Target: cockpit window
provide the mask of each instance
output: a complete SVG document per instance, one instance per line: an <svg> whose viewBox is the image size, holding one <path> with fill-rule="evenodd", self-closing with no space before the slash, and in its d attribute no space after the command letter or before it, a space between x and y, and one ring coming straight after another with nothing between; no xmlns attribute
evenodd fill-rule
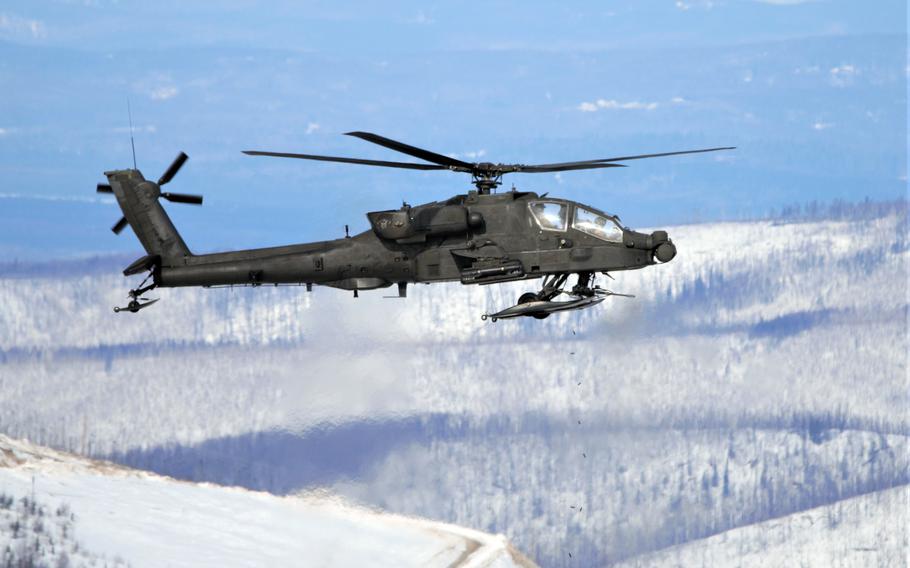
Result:
<svg viewBox="0 0 910 568"><path fill-rule="evenodd" d="M623 233L621 228L611 219L576 204L573 226L576 229L600 239L613 242L622 242Z"/></svg>
<svg viewBox="0 0 910 568"><path fill-rule="evenodd" d="M536 201L528 203L530 210L539 225L542 229L549 230L562 231L566 230L567 224L568 210L567 205L563 203L543 201Z"/></svg>

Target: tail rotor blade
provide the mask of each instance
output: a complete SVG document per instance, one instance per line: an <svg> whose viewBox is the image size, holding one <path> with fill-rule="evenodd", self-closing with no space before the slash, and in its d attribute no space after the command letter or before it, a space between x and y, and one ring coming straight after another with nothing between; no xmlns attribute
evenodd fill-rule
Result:
<svg viewBox="0 0 910 568"><path fill-rule="evenodd" d="M112 187L108 184L98 183L97 186L97 190L96 188L97 193L113 193Z"/></svg>
<svg viewBox="0 0 910 568"><path fill-rule="evenodd" d="M121 217L113 227L111 228L112 232L119 235L127 225L127 221L125 217Z"/></svg>
<svg viewBox="0 0 910 568"><path fill-rule="evenodd" d="M161 197L175 203L179 203L199 205L203 205L203 196L199 195L162 192Z"/></svg>
<svg viewBox="0 0 910 568"><path fill-rule="evenodd" d="M165 185L172 180L189 157L183 152L179 154L157 182L159 186Z"/></svg>

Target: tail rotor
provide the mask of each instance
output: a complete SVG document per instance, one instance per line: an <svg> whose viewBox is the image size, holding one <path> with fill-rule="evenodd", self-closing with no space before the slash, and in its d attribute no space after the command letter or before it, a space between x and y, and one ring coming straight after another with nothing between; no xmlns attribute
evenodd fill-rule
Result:
<svg viewBox="0 0 910 568"><path fill-rule="evenodd" d="M157 182L159 187L169 183L176 175L188 159L188 155L181 151L176 158L162 175ZM161 192L160 197L176 203L199 205L203 205L203 196L194 194L188 194L165 192Z"/></svg>
<svg viewBox="0 0 910 568"><path fill-rule="evenodd" d="M172 163L162 175L157 182L160 187L170 182L179 171L187 160L188 159L188 155L181 151Z"/></svg>

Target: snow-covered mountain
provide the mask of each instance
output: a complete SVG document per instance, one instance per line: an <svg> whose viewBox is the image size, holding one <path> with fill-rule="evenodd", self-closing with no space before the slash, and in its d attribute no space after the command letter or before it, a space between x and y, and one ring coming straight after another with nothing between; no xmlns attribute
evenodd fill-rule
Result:
<svg viewBox="0 0 910 568"><path fill-rule="evenodd" d="M132 259L99 259L86 268L75 262L36 266L5 266L0 276L0 432L182 478L288 494L322 488L364 504L503 534L543 566L602 565L910 482L908 455L908 225L906 203L870 215L862 207L828 218L691 225L668 229L681 253L673 262L599 282L637 299L613 299L592 310L535 321L481 322L480 313L508 305L537 282L487 287L415 286L406 301L383 299L381 291L355 299L337 290L280 288L160 291L161 303L137 315L110 312L128 287L118 270Z"/></svg>
<svg viewBox="0 0 910 568"><path fill-rule="evenodd" d="M108 463L75 456L0 435L0 551L7 550L4 565L43 565L186 566L385 566L505 568L534 565L511 547L503 537L441 523L380 513L356 507L329 496L283 497L243 489L184 482ZM55 535L52 531L59 525L65 527Z"/></svg>

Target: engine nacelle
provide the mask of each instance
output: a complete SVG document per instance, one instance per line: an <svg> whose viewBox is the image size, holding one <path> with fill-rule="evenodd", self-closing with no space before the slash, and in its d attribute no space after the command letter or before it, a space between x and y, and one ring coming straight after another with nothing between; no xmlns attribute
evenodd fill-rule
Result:
<svg viewBox="0 0 910 568"><path fill-rule="evenodd" d="M483 226L483 217L478 212L469 212L466 207L459 205L447 205L439 206L433 205L419 208L406 208L399 210L372 212L367 214L374 232L382 238L403 242L420 242L429 237L444 236L467 233L470 228Z"/></svg>
<svg viewBox="0 0 910 568"><path fill-rule="evenodd" d="M391 210L393 211L371 212L367 214L373 230L378 236L385 239L396 240L411 237L415 234L413 223L410 217L410 210Z"/></svg>

